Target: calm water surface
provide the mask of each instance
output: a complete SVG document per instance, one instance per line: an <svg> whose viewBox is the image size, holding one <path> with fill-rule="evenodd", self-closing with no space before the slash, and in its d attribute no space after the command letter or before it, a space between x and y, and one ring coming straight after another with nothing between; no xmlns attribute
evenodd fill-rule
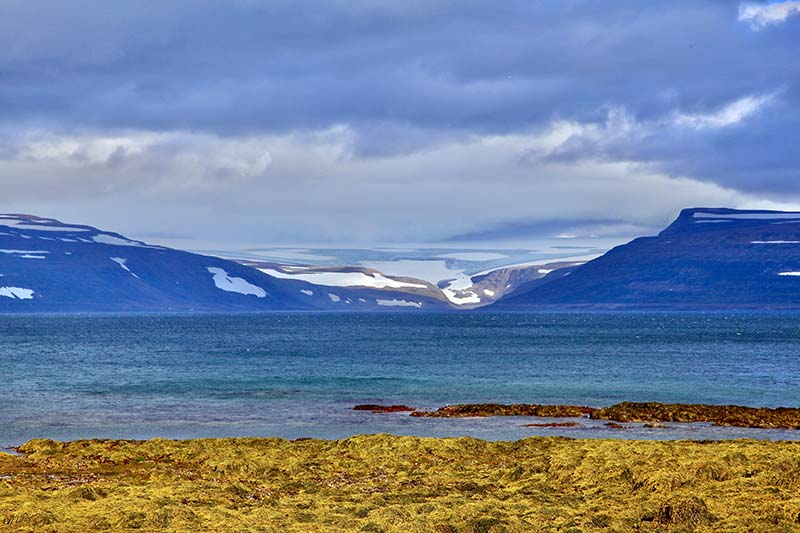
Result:
<svg viewBox="0 0 800 533"><path fill-rule="evenodd" d="M534 419L516 418L442 420L413 418L403 414L377 415L351 411L357 403L397 403L434 408L448 403L475 402L562 403L602 406L626 400L671 402L728 403L758 406L800 406L800 315L782 314L317 314L202 315L198 316L0 316L0 373L3 377L0 446L18 444L30 438L112 438L262 436L339 438L355 434L380 432L433 436L469 435L489 439L514 439L534 435L637 438L800 438L800 432L715 428L704 425L678 425L670 429L613 430L587 420L580 428L540 429L521 427Z"/></svg>

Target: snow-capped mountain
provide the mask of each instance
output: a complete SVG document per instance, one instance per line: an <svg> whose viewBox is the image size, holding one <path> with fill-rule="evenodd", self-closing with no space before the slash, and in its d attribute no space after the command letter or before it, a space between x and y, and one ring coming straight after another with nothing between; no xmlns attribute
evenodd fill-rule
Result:
<svg viewBox="0 0 800 533"><path fill-rule="evenodd" d="M0 312L133 312L303 310L425 310L470 309L490 305L488 309L509 310L550 307L679 308L800 308L800 212L748 211L717 208L685 209L675 221L657 236L638 238L584 264L583 257L526 261L524 255L469 252L394 252L368 251L352 265L315 265L309 260L324 257L313 253L301 254L292 262L256 259L227 259L154 245L97 228L27 215L0 215Z"/></svg>
<svg viewBox="0 0 800 533"><path fill-rule="evenodd" d="M406 309L410 310L446 308L447 304L423 294L409 294L391 287L381 289L370 286L337 287L314 284L303 280L270 275L234 261L149 244L89 226L68 224L52 219L13 214L0 216L0 312L125 312L301 310L326 309L356 310L379 309Z"/></svg>
<svg viewBox="0 0 800 533"><path fill-rule="evenodd" d="M573 267L583 262L563 261L530 265L526 264L493 268L470 274L469 270L446 260L434 258L416 258L365 262L381 269L364 266L330 266L286 264L246 259L238 261L274 278L290 280L301 280L321 287L355 289L369 288L378 291L400 292L409 296L406 305L410 306L415 298L426 298L440 303L440 305L456 309L470 309L489 305L501 297L544 277L554 271Z"/></svg>
<svg viewBox="0 0 800 533"><path fill-rule="evenodd" d="M694 208L683 210L675 221L657 236L638 238L576 268L566 276L554 273L525 290L520 290L494 305L491 309L524 309L560 306L630 308L745 309L800 308L800 213L716 208Z"/></svg>

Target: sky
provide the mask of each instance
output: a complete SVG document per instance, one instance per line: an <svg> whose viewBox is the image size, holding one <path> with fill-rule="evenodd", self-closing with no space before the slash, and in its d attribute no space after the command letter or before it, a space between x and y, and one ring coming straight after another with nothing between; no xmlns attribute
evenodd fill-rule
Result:
<svg viewBox="0 0 800 533"><path fill-rule="evenodd" d="M615 241L659 231L685 206L800 209L800 1L762 3L685 0L666 2L616 1L336 0L175 0L111 2L96 0L0 0L0 212L33 214L97 226L147 240L192 248L272 244L361 247L423 243L478 247L545 238Z"/></svg>

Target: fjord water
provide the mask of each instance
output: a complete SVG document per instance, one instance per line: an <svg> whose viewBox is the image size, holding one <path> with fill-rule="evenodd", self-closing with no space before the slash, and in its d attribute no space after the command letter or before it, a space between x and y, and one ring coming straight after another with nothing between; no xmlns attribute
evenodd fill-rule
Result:
<svg viewBox="0 0 800 533"><path fill-rule="evenodd" d="M800 315L764 313L742 314L601 314L377 313L369 314L269 313L246 315L116 316L0 316L0 369L2 373L4 406L0 414L0 446L15 445L35 436L55 439L254 436L341 438L355 434L380 432L428 436L468 435L490 439L515 439L533 435L638 438L795 438L795 431L716 428L705 425L677 425L670 429L613 430L587 419L580 428L525 428L526 418L458 419L414 418L402 413L378 415L351 410L358 403L401 403L424 409L465 402L560 403L601 406L626 400L800 407Z"/></svg>

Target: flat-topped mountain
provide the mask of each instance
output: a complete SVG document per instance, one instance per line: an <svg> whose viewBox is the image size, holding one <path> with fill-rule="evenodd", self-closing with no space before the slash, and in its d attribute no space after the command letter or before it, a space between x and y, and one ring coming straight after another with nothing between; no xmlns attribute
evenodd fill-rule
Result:
<svg viewBox="0 0 800 533"><path fill-rule="evenodd" d="M675 221L657 236L638 238L576 268L570 273L539 284L526 291L516 293L492 307L496 309L522 309L558 306L629 308L741 308L800 308L800 213L771 211L712 208L684 209Z"/></svg>
<svg viewBox="0 0 800 533"><path fill-rule="evenodd" d="M15 312L138 312L300 310L331 309L350 310L443 308L446 304L421 294L411 298L399 291L363 288L323 287L295 279L280 279L233 261L153 245L89 226L65 224L57 220L25 215L0 215L0 313Z"/></svg>

